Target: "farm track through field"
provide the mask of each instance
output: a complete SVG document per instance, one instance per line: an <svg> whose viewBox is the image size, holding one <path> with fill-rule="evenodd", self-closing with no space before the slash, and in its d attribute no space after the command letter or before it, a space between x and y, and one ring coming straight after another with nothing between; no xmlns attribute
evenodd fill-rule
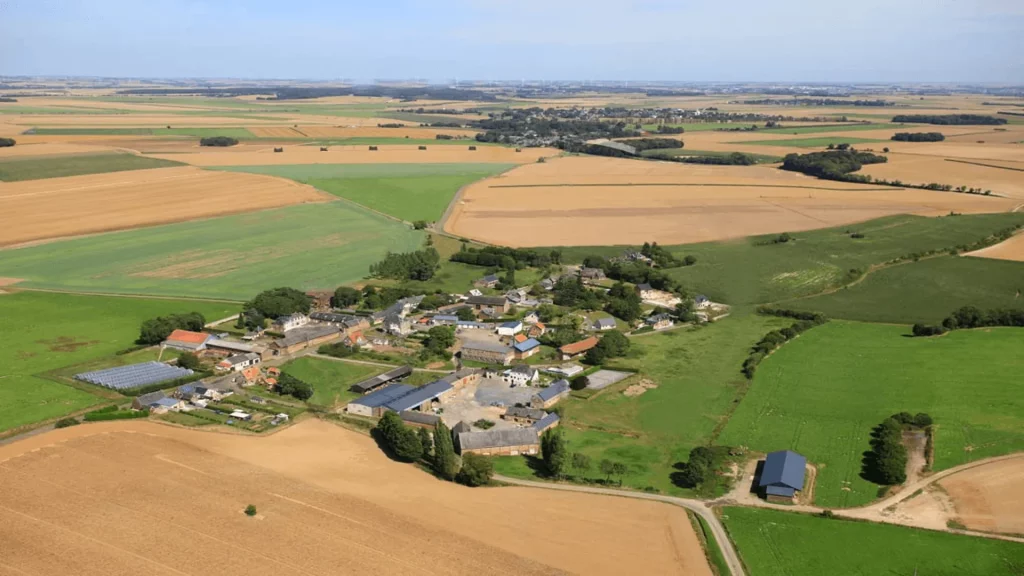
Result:
<svg viewBox="0 0 1024 576"><path fill-rule="evenodd" d="M988 164L964 160L947 158L946 157L945 161L972 165L1013 171L1024 172L1024 168L1015 168L1011 167Z"/></svg>

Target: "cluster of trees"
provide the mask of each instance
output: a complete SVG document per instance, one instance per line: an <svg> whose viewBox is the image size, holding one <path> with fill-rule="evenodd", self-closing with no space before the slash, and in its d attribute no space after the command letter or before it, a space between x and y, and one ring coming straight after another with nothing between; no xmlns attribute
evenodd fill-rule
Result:
<svg viewBox="0 0 1024 576"><path fill-rule="evenodd" d="M213 147L230 147L238 144L238 140L234 138L225 136L215 136L211 137L205 137L200 140L200 146Z"/></svg>
<svg viewBox="0 0 1024 576"><path fill-rule="evenodd" d="M803 332L828 321L827 317L821 314L768 308L773 315L799 318L799 321L786 328L769 332L751 349L751 353L744 362L741 371L747 379L752 379L760 362L770 353L788 341L794 338Z"/></svg>
<svg viewBox="0 0 1024 576"><path fill-rule="evenodd" d="M863 478L881 485L897 485L906 481L907 450L902 443L902 435L904 428L928 428L932 423L932 418L926 413L911 414L907 412L901 412L886 419L872 430L871 450L865 454L862 472Z"/></svg>
<svg viewBox="0 0 1024 576"><path fill-rule="evenodd" d="M158 344L163 341L176 329L195 331L202 331L206 323L204 316L196 311L184 314L176 314L145 320L140 327L140 335L136 342L140 345L151 345Z"/></svg>
<svg viewBox="0 0 1024 576"><path fill-rule="evenodd" d="M593 365L599 365L610 359L625 356L630 347L630 341L625 335L615 329L604 334L600 339L596 345L587 352L584 358L584 362Z"/></svg>
<svg viewBox="0 0 1024 576"><path fill-rule="evenodd" d="M311 298L301 291L293 288L285 287L280 287L261 292L243 307L243 314L253 311L265 318L276 318L296 313L307 314L310 310L312 302Z"/></svg>
<svg viewBox="0 0 1024 576"><path fill-rule="evenodd" d="M592 469L592 462L590 457L581 453L570 453L561 428L554 428L544 432L541 437L541 446L542 464L544 472L548 477L559 479L564 478L571 469L581 477ZM628 473L628 467L622 463L604 459L598 464L598 470L605 475L605 483L609 483L612 476L618 476L621 486L621 477Z"/></svg>
<svg viewBox="0 0 1024 576"><path fill-rule="evenodd" d="M1024 327L1024 309L1002 309L982 310L972 306L965 306L958 309L944 319L940 325L915 324L912 329L913 336L933 336L943 334L951 330L998 326L1013 327Z"/></svg>
<svg viewBox="0 0 1024 576"><path fill-rule="evenodd" d="M759 246L768 245L785 244L796 239L789 233L783 233L776 236L767 238L767 239L758 241L754 244Z"/></svg>
<svg viewBox="0 0 1024 576"><path fill-rule="evenodd" d="M695 256L687 255L682 259L678 259L669 251L655 242L651 243L645 242L641 248L640 253L649 258L660 268L673 268L683 266L689 266L695 264L697 260Z"/></svg>
<svg viewBox="0 0 1024 576"><path fill-rule="evenodd" d="M401 299L414 295L414 291L406 288L392 287L378 287L371 285L367 285L362 289L363 301L362 306L367 309L377 310L387 308Z"/></svg>
<svg viewBox="0 0 1024 576"><path fill-rule="evenodd" d="M388 452L400 460L408 462L414 462L431 453L433 445L429 435L425 429L416 429L406 426L396 412L386 411L380 419L373 430Z"/></svg>
<svg viewBox="0 0 1024 576"><path fill-rule="evenodd" d="M602 295L586 287L579 277L565 276L560 278L552 290L554 304L571 308L577 308L595 310L602 308Z"/></svg>
<svg viewBox="0 0 1024 576"><path fill-rule="evenodd" d="M621 282L617 282L609 291L606 296L607 300L604 310L616 317L628 322L633 322L642 316L643 312L641 305L642 301L638 293L632 288Z"/></svg>
<svg viewBox="0 0 1024 576"><path fill-rule="evenodd" d="M893 117L892 122L897 123L920 123L938 125L1000 125L1007 124L1007 120L986 115L968 114L930 115L911 114L909 115L898 115Z"/></svg>
<svg viewBox="0 0 1024 576"><path fill-rule="evenodd" d="M16 142L14 139L8 138L0 138L0 148L5 147L11 147L15 146Z"/></svg>
<svg viewBox="0 0 1024 576"><path fill-rule="evenodd" d="M671 480L678 486L691 489L699 488L705 485L708 481L713 479L719 466L728 452L728 448L699 446L692 449L689 454L687 462L680 462L675 465L676 471L671 474Z"/></svg>
<svg viewBox="0 0 1024 576"><path fill-rule="evenodd" d="M584 258L583 263L585 267L602 269L607 277L612 279L635 284L650 284L653 288L670 292L678 292L681 288L678 282L661 269L652 267L640 262L610 261L601 256L594 255ZM676 265L690 265L696 263L696 257L687 256Z"/></svg>
<svg viewBox="0 0 1024 576"><path fill-rule="evenodd" d="M448 128L460 128L464 126L464 124L459 122L443 121L438 121L425 124L421 124L421 127Z"/></svg>
<svg viewBox="0 0 1024 576"><path fill-rule="evenodd" d="M0 97L0 103L16 103L18 99L7 97Z"/></svg>
<svg viewBox="0 0 1024 576"><path fill-rule="evenodd" d="M638 153L648 150L661 149L680 149L684 147L684 143L678 139L670 138L637 138L622 141L620 142L634 147Z"/></svg>
<svg viewBox="0 0 1024 576"><path fill-rule="evenodd" d="M659 159L668 160L676 162L684 163L708 165L733 165L748 166L757 164L758 160L753 156L738 152L734 152L727 155L721 156L679 156L659 155L653 156Z"/></svg>
<svg viewBox="0 0 1024 576"><path fill-rule="evenodd" d="M662 124L657 126L656 132L659 134L681 134L685 133L685 129L682 127L675 127L668 125Z"/></svg>
<svg viewBox="0 0 1024 576"><path fill-rule="evenodd" d="M785 170L795 171L823 179L863 183L872 181L870 176L851 174L867 164L886 163L888 158L867 152L862 152L847 148L823 152L816 152L805 154L789 154L785 156L781 168Z"/></svg>
<svg viewBox="0 0 1024 576"><path fill-rule="evenodd" d="M389 252L382 261L370 265L370 275L379 278L386 278L402 280L415 280L424 281L432 278L440 262L440 255L432 246L425 249L406 253L395 253Z"/></svg>
<svg viewBox="0 0 1024 576"><path fill-rule="evenodd" d="M348 308L357 305L361 299L362 293L358 290L354 288L346 286L341 286L336 289L332 298L331 302L334 307L341 308Z"/></svg>
<svg viewBox="0 0 1024 576"><path fill-rule="evenodd" d="M438 422L432 435L423 428L416 429L406 426L397 413L387 411L372 431L385 448L398 459L408 462L422 461L429 465L436 475L444 480L455 481L470 486L480 486L489 484L493 474L493 464L488 457L475 454L465 454L461 459L456 455L451 432L443 422Z"/></svg>
<svg viewBox="0 0 1024 576"><path fill-rule="evenodd" d="M377 126L379 128L404 128L406 124L400 123L378 123Z"/></svg>
<svg viewBox="0 0 1024 576"><path fill-rule="evenodd" d="M642 132L628 127L626 121L608 122L596 119L562 118L567 112L555 109L533 108L507 110L494 114L490 118L471 123L483 132L476 135L476 140L482 142L496 142L511 143L521 139L556 139L553 143L558 147L572 151L578 151L584 141L599 138L621 138L642 136Z"/></svg>
<svg viewBox="0 0 1024 576"><path fill-rule="evenodd" d="M455 344L455 332L453 327L447 326L434 326L428 330L427 337L424 341L424 352L430 356L444 357L448 356L447 350Z"/></svg>
<svg viewBox="0 0 1024 576"><path fill-rule="evenodd" d="M553 264L558 264L561 260L561 251L553 250L545 253L534 250L492 246L480 248L473 248L463 243L460 250L450 257L450 261L463 263L475 266L501 268L506 270L521 269L528 267L543 267Z"/></svg>
<svg viewBox="0 0 1024 576"><path fill-rule="evenodd" d="M195 353L184 351L179 354L177 358L176 364L178 367L195 371L200 369L201 365L201 362L199 358Z"/></svg>
<svg viewBox="0 0 1024 576"><path fill-rule="evenodd" d="M895 102L887 101L881 99L869 100L862 99L854 100L850 100L831 98L795 98L791 99L760 99L744 100L743 104L758 105L801 106L842 106L865 107L890 107L895 106Z"/></svg>
<svg viewBox="0 0 1024 576"><path fill-rule="evenodd" d="M305 401L311 398L314 392L313 387L308 383L286 373L281 373L276 386L276 390L279 394L286 395L290 395L299 400Z"/></svg>
<svg viewBox="0 0 1024 576"><path fill-rule="evenodd" d="M903 132L901 133L895 133L890 139L894 141L917 142L937 142L945 140L944 134L937 132L925 132L917 133Z"/></svg>

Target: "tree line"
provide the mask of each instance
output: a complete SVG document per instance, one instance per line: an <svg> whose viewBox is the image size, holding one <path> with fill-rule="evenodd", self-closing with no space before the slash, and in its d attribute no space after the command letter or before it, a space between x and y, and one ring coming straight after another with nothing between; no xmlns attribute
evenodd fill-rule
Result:
<svg viewBox="0 0 1024 576"><path fill-rule="evenodd" d="M865 453L862 463L862 477L872 482L886 486L898 485L906 481L907 451L902 442L903 429L923 429L930 435L930 428L933 422L931 416L925 413L911 414L907 412L901 412L886 419L872 430L871 450Z"/></svg>
<svg viewBox="0 0 1024 576"><path fill-rule="evenodd" d="M440 263L440 255L432 246L421 250L404 253L397 253L389 252L384 259L371 265L369 271L371 276L379 278L385 278L403 280L416 280L423 281L431 279Z"/></svg>
<svg viewBox="0 0 1024 576"><path fill-rule="evenodd" d="M893 117L892 122L897 123L918 123L938 125L1000 125L1007 124L1007 120L1000 118L985 115L969 114L932 115L916 114L908 114L906 115L897 115Z"/></svg>
<svg viewBox="0 0 1024 576"><path fill-rule="evenodd" d="M680 140L672 138L635 138L626 140L619 140L619 142L626 144L635 148L638 153L648 150L657 149L680 149L684 147L684 143Z"/></svg>
<svg viewBox="0 0 1024 576"><path fill-rule="evenodd" d="M544 253L533 250L491 246L479 248L471 248L464 242L459 251L450 256L448 260L475 266L501 268L506 270L523 269L527 267L535 267L539 268L554 264L559 264L561 260L561 251L554 250Z"/></svg>
<svg viewBox="0 0 1024 576"><path fill-rule="evenodd" d="M973 306L965 306L956 310L948 316L938 325L915 324L911 329L914 336L924 337L944 334L949 331L960 329L968 329L984 327L1024 327L1024 309L998 309L982 310Z"/></svg>
<svg viewBox="0 0 1024 576"><path fill-rule="evenodd" d="M824 314L782 309L770 307L760 307L757 312L764 314L794 318L799 320L789 327L769 332L752 347L749 355L742 365L741 371L748 380L753 379L758 366L765 357L788 341L793 339L803 332L827 322L828 318Z"/></svg>
<svg viewBox="0 0 1024 576"><path fill-rule="evenodd" d="M731 165L750 166L758 163L756 158L748 154L738 152L734 152L729 154L720 156L694 156L658 154L648 156L662 160L684 163L707 165Z"/></svg>
<svg viewBox="0 0 1024 576"><path fill-rule="evenodd" d="M801 106L842 106L865 107L892 107L896 105L895 102L887 101L880 99L869 100L865 99L849 100L830 98L794 98L792 99L763 99L743 100L742 104L755 105Z"/></svg>
<svg viewBox="0 0 1024 576"><path fill-rule="evenodd" d="M493 475L493 465L489 457L468 453L459 458L455 452L452 433L442 420L436 424L432 434L423 428L414 429L406 425L396 412L386 411L372 431L375 438L379 441L383 448L397 459L406 462L421 462L429 466L434 473L440 478L461 483L468 486L480 486L489 484Z"/></svg>
<svg viewBox="0 0 1024 576"><path fill-rule="evenodd" d="M230 147L238 144L238 140L234 138L225 136L215 136L211 137L205 137L200 139L200 146L211 147Z"/></svg>
<svg viewBox="0 0 1024 576"><path fill-rule="evenodd" d="M206 323L202 314L197 311L183 314L174 314L146 320L140 325L140 334L135 343L142 345L154 345L163 342L174 330L179 329L199 332L203 330Z"/></svg>
<svg viewBox="0 0 1024 576"><path fill-rule="evenodd" d="M890 139L894 141L917 142L935 142L944 141L945 137L942 133L936 132L928 132L916 133L903 132L899 133L895 133Z"/></svg>
<svg viewBox="0 0 1024 576"><path fill-rule="evenodd" d="M15 146L16 142L14 139L8 138L0 138L0 148L5 147L11 147Z"/></svg>
<svg viewBox="0 0 1024 576"><path fill-rule="evenodd" d="M18 100L14 98L6 97L0 97L0 103L16 103Z"/></svg>

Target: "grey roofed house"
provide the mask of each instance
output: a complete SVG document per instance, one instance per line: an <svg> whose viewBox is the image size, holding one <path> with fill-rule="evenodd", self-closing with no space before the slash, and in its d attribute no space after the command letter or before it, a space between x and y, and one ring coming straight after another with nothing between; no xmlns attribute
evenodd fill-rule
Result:
<svg viewBox="0 0 1024 576"><path fill-rule="evenodd" d="M325 322L338 324L342 324L355 318L354 316L344 314L329 312L313 312L309 314L309 318L321 322Z"/></svg>
<svg viewBox="0 0 1024 576"><path fill-rule="evenodd" d="M655 324L664 320L671 320L671 316L666 313L661 313L659 314L655 314L648 316L645 320L646 323L651 325Z"/></svg>
<svg viewBox="0 0 1024 576"><path fill-rule="evenodd" d="M542 420L547 414L544 410L525 407L523 406L514 406L507 409L503 415L512 418L524 418L534 420Z"/></svg>
<svg viewBox="0 0 1024 576"><path fill-rule="evenodd" d="M532 376L539 371L535 368L526 364L518 364L510 367L510 372L530 377L534 377Z"/></svg>
<svg viewBox="0 0 1024 576"><path fill-rule="evenodd" d="M252 344L247 344L225 340L217 338L212 338L206 344L208 348L218 348L243 353L250 353L254 351Z"/></svg>
<svg viewBox="0 0 1024 576"><path fill-rule="evenodd" d="M452 429L452 434L457 435L463 433L467 433L472 431L472 425L464 421L459 421Z"/></svg>
<svg viewBox="0 0 1024 576"><path fill-rule="evenodd" d="M554 382L546 388L540 390L534 395L544 402L546 402L560 395L567 393L570 389L568 380L562 379Z"/></svg>
<svg viewBox="0 0 1024 576"><path fill-rule="evenodd" d="M477 350L500 353L507 353L511 351L511 347L500 343L481 340L467 340L463 341L462 350Z"/></svg>
<svg viewBox="0 0 1024 576"><path fill-rule="evenodd" d="M151 406L158 406L167 408L171 408L177 405L181 401L173 398L164 397L146 405Z"/></svg>
<svg viewBox="0 0 1024 576"><path fill-rule="evenodd" d="M354 400L350 403L375 408L383 406L413 391L415 387L405 384L392 384L384 388L376 391Z"/></svg>
<svg viewBox="0 0 1024 576"><path fill-rule="evenodd" d="M605 278L605 274L603 270L599 268L582 268L580 271L580 276L587 279L601 279Z"/></svg>
<svg viewBox="0 0 1024 576"><path fill-rule="evenodd" d="M467 303L471 305L482 306L505 306L507 299L503 296L471 296L467 299Z"/></svg>
<svg viewBox="0 0 1024 576"><path fill-rule="evenodd" d="M398 379L403 378L411 374L413 370L410 366L401 366L355 384L350 387L351 392L365 393L370 392L388 383Z"/></svg>
<svg viewBox="0 0 1024 576"><path fill-rule="evenodd" d="M537 431L532 428L507 428L501 429L493 428L489 430L480 432L465 432L457 434L457 446L460 452L467 450L476 450L514 446L535 445L539 442Z"/></svg>
<svg viewBox="0 0 1024 576"><path fill-rule="evenodd" d="M457 316L453 315L436 315L431 318L431 323L435 325L452 325L456 324L459 320Z"/></svg>
<svg viewBox="0 0 1024 576"><path fill-rule="evenodd" d="M415 409L427 402L431 401L452 389L452 385L442 380L438 380L423 386L415 388L408 393L386 404L385 407L393 411L398 412Z"/></svg>
<svg viewBox="0 0 1024 576"><path fill-rule="evenodd" d="M759 487L764 489L767 495L786 497L792 497L797 490L802 490L806 465L806 458L792 451L784 450L767 454L759 481Z"/></svg>
<svg viewBox="0 0 1024 576"><path fill-rule="evenodd" d="M535 430L543 431L551 427L561 420L559 416L555 411L550 413L546 413L544 417L534 423L532 426Z"/></svg>
<svg viewBox="0 0 1024 576"><path fill-rule="evenodd" d="M483 372L482 370L474 368L464 368L462 369L447 375L439 380L450 384L467 377Z"/></svg>
<svg viewBox="0 0 1024 576"><path fill-rule="evenodd" d="M139 395L137 398L139 405L145 407L157 404L158 402L166 397L163 391L156 391L150 393Z"/></svg>
<svg viewBox="0 0 1024 576"><path fill-rule="evenodd" d="M653 287L649 284L646 283L642 284L638 284L636 287L638 291L648 291L653 290Z"/></svg>
<svg viewBox="0 0 1024 576"><path fill-rule="evenodd" d="M595 327L600 330L609 329L614 329L616 326L616 321L612 318L599 318L595 323Z"/></svg>
<svg viewBox="0 0 1024 576"><path fill-rule="evenodd" d="M477 283L484 284L488 284L498 282L500 279L498 275L494 274L490 274L481 278Z"/></svg>
<svg viewBox="0 0 1024 576"><path fill-rule="evenodd" d="M533 338L530 338L522 342L514 343L513 348L518 352L523 353L538 347L541 345L539 341Z"/></svg>
<svg viewBox="0 0 1024 576"><path fill-rule="evenodd" d="M289 347L307 341L312 340L332 334L340 332L337 326L323 325L321 326L305 326L293 329L287 332L285 336L275 341L275 344L281 347Z"/></svg>
<svg viewBox="0 0 1024 576"><path fill-rule="evenodd" d="M406 422L432 426L434 426L441 420L439 416L422 412L414 411L403 411L398 414L402 420Z"/></svg>

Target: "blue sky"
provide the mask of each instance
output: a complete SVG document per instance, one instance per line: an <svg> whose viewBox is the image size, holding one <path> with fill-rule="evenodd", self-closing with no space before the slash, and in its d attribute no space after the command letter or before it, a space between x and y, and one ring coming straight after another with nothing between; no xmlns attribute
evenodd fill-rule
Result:
<svg viewBox="0 0 1024 576"><path fill-rule="evenodd" d="M602 79L607 80L889 82L933 81L1024 83L1024 0L860 0L841 2L825 0L342 0L0 0L0 75L59 75L354 79L394 78L463 79Z"/></svg>

